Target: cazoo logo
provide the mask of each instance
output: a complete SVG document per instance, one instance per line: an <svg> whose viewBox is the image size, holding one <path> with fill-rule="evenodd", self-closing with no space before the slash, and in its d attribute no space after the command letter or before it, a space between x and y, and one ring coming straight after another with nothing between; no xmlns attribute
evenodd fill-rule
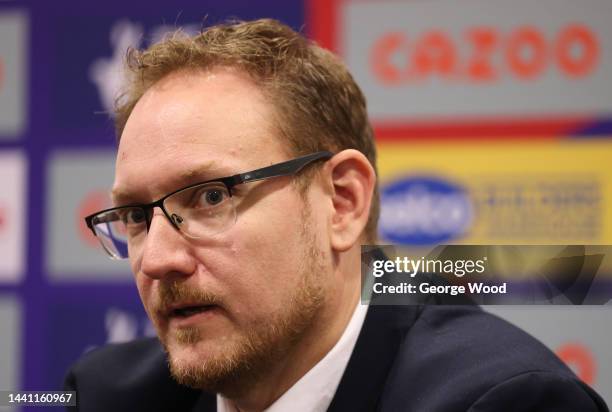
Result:
<svg viewBox="0 0 612 412"><path fill-rule="evenodd" d="M421 82L433 78L455 83L479 83L496 82L509 76L524 81L535 80L553 70L570 80L587 76L596 70L601 52L600 42L596 33L584 24L567 24L552 35L534 25L519 26L509 30L487 26L477 26L469 27L458 35L443 29L433 29L419 33L388 32L380 36L374 43L370 51L370 65L375 78L384 84L393 85Z"/></svg>

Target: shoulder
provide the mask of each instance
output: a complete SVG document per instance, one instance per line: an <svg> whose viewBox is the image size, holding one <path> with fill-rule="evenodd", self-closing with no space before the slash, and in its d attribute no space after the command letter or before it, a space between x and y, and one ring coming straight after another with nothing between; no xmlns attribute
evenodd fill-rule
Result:
<svg viewBox="0 0 612 412"><path fill-rule="evenodd" d="M401 343L385 389L384 399L395 406L411 404L410 410L429 410L466 411L473 407L477 410L505 410L500 405L507 402L507 398L521 399L526 409L510 404L508 410L546 410L541 402L553 404L557 398L568 398L552 410L581 410L588 411L607 410L599 397L585 385L544 345L520 329L476 306L432 306L424 306L415 320L402 329ZM403 308L396 308L400 320ZM534 408L527 408L528 400L534 404Z"/></svg>
<svg viewBox="0 0 612 412"><path fill-rule="evenodd" d="M133 342L109 345L90 351L74 364L68 373L65 382L65 389L77 391L78 410L87 412L106 411L148 411L187 410L201 394L178 384L170 377L165 354L157 339L142 339Z"/></svg>

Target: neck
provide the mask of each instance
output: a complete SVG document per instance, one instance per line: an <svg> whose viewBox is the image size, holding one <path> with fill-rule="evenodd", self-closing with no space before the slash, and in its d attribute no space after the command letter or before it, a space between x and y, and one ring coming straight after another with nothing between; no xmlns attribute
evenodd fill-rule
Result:
<svg viewBox="0 0 612 412"><path fill-rule="evenodd" d="M349 259L359 264L360 260L352 256L343 256L334 276L334 287L329 289L324 303L309 327L304 334L291 348L286 354L267 370L266 375L258 378L256 382L230 397L236 408L242 412L258 412L266 409L279 398L297 382L329 352L339 340L347 326L359 301L360 293L360 277L355 275L361 268L343 268Z"/></svg>

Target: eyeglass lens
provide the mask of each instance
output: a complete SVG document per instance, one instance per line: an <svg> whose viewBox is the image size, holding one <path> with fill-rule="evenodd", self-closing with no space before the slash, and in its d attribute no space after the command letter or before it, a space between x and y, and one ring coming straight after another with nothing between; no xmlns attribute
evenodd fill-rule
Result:
<svg viewBox="0 0 612 412"><path fill-rule="evenodd" d="M228 190L223 184L214 182L188 188L173 194L164 200L163 205L168 217L179 230L189 237L198 238L213 236L229 228L236 221L236 215L232 199ZM142 207L124 207L102 213L94 217L93 224L96 234L103 246L110 256L116 259L123 259L127 257L142 245L152 218L152 212L147 213Z"/></svg>

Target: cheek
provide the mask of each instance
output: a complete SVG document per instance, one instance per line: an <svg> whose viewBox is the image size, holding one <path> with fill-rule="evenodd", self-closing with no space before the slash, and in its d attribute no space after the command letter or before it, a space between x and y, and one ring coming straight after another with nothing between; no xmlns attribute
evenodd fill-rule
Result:
<svg viewBox="0 0 612 412"><path fill-rule="evenodd" d="M234 278L228 281L228 291L242 310L256 313L276 311L287 301L298 284L303 245L300 234L302 227L296 227L296 222L302 225L299 209L283 213L268 213L266 217L259 215L242 218L228 234L230 242L226 257L227 266L234 268L228 274Z"/></svg>

